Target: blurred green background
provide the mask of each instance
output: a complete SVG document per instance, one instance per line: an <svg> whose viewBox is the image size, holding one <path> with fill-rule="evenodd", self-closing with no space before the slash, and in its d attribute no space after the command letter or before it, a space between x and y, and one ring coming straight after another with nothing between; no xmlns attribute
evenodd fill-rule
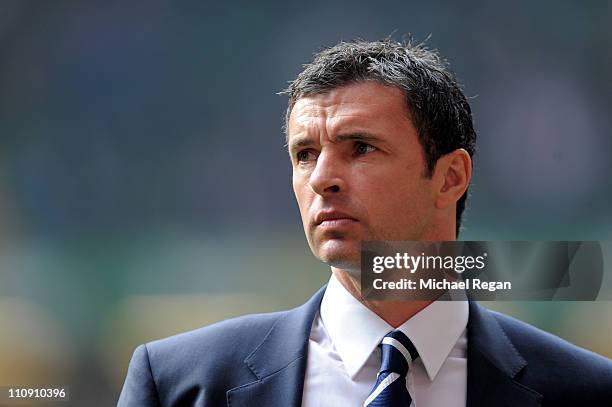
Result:
<svg viewBox="0 0 612 407"><path fill-rule="evenodd" d="M116 402L131 353L138 344L240 314L276 310L299 305L329 278L329 269L310 256L291 189L291 171L281 127L287 99L277 95L319 48L358 37L372 39L411 33L447 57L471 98L479 140L474 181L461 240L612 240L612 116L612 3L591 1L491 2L482 1L394 2L283 2L41 1L4 0L0 6L0 385L69 384L72 405L107 406ZM612 358L612 302L568 303L500 303L489 305Z"/></svg>

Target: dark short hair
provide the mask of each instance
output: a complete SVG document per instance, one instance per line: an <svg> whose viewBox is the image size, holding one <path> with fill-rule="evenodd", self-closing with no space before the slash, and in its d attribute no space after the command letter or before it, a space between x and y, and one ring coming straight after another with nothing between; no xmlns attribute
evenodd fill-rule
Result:
<svg viewBox="0 0 612 407"><path fill-rule="evenodd" d="M291 111L297 100L303 97L325 93L337 88L362 81L374 81L403 90L413 124L417 130L420 143L424 151L426 166L423 176L432 177L437 160L442 156L460 148L465 149L472 158L475 152L476 133L474 129L470 105L453 73L449 70L447 62L440 57L437 51L428 49L424 44L414 44L410 41L402 43L387 39L379 41L369 42L359 40L340 43L315 54L312 62L304 65L304 69L282 94L287 94L289 98L284 127L286 132ZM456 203L456 234L458 236L468 194L467 190Z"/></svg>

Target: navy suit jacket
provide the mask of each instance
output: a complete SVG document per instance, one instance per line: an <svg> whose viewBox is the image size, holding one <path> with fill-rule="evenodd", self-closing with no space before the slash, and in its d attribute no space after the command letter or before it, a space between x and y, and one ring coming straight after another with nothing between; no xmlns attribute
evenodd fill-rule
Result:
<svg viewBox="0 0 612 407"><path fill-rule="evenodd" d="M324 286L305 304L289 311L239 317L183 334L141 345L134 352L119 400L118 406L267 406L297 407L301 405L310 330L324 292ZM612 406L612 361L507 316L488 310L470 300L468 325L467 376L467 407L510 406L530 407L541 406Z"/></svg>

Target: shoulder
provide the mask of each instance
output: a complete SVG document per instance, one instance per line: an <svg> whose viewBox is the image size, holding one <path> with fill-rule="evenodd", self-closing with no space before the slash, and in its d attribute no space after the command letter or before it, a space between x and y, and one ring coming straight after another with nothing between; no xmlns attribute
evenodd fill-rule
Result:
<svg viewBox="0 0 612 407"><path fill-rule="evenodd" d="M216 405L225 402L225 394L227 390L244 382L257 379L244 363L246 358L264 339L278 321L284 317L286 312L248 315L219 322L202 328L146 343L137 347L133 354L118 405L123 406L139 405L146 406L197 404L205 400L205 404Z"/></svg>
<svg viewBox="0 0 612 407"><path fill-rule="evenodd" d="M143 406L172 405L224 405L227 390L260 380L260 373L256 373L255 362L259 363L258 367L273 369L287 364L302 357L307 350L308 336L314 315L318 309L325 289L325 285L304 304L290 310L272 313L248 315L227 320L188 332L140 345L135 351L130 362L119 402L120 406L138 405Z"/></svg>
<svg viewBox="0 0 612 407"><path fill-rule="evenodd" d="M247 315L222 321L208 326L162 339L149 342L145 344L152 368L167 371L173 371L187 369L199 363L199 365L205 356L209 366L218 366L224 363L230 364L242 362L257 345L262 342L266 335L278 320L283 317L286 312L277 312L273 313Z"/></svg>
<svg viewBox="0 0 612 407"><path fill-rule="evenodd" d="M612 360L575 345L554 335L511 317L494 311L489 310L510 340L517 351L527 362L527 367L521 374L521 379L530 383L536 388L545 389L554 386L556 391L560 394L593 394L604 395L612 397Z"/></svg>
<svg viewBox="0 0 612 407"><path fill-rule="evenodd" d="M544 331L522 321L495 311L489 311L495 318L516 347L523 356L537 356L538 359L543 359L549 362L561 361L566 365L571 363L580 364L586 364L595 368L612 369L612 361L602 356L573 344L559 337Z"/></svg>

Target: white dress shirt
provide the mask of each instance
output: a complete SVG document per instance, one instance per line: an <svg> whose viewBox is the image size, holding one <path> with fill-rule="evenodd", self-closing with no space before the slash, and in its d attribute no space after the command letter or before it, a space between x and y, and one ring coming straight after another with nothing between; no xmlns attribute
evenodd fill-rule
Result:
<svg viewBox="0 0 612 407"><path fill-rule="evenodd" d="M302 407L362 406L374 385L381 361L379 344L387 333L395 329L351 295L332 274L319 310L313 322L309 342L307 365L302 403ZM467 344L466 329L469 311L467 301L435 301L397 328L412 341L420 356L411 366L405 383L413 401L412 406L421 407L464 407L466 403L467 379Z"/></svg>

